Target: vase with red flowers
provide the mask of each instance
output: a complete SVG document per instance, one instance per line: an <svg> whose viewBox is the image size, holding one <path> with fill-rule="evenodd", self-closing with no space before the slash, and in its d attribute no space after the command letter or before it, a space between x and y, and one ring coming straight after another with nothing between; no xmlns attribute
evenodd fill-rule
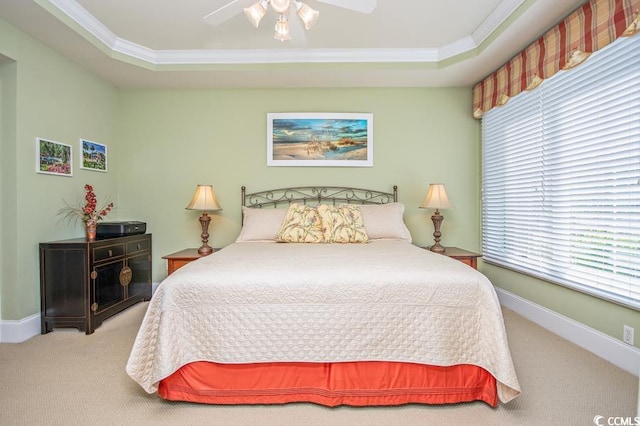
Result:
<svg viewBox="0 0 640 426"><path fill-rule="evenodd" d="M92 185L84 184L85 193L84 202L80 203L76 206L71 206L65 201L66 206L57 213L63 216L63 219L70 220L75 220L80 219L85 223L86 235L88 241L94 241L96 237L97 225L98 221L102 220L114 207L113 202L106 202L98 206L97 198Z"/></svg>

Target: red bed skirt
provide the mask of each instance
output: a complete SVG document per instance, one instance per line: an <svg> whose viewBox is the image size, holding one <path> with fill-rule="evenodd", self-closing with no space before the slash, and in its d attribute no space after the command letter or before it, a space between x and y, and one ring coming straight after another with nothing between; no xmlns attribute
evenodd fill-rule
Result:
<svg viewBox="0 0 640 426"><path fill-rule="evenodd" d="M365 406L398 405L411 403L434 404L446 404L481 400L495 408L498 403L496 379L483 368L466 364L444 367L408 363L390 362L297 363L223 364L208 362L194 362L183 367L159 383L158 396L168 400L213 404L280 404L294 402L311 402L326 406L348 405L353 406Z"/></svg>

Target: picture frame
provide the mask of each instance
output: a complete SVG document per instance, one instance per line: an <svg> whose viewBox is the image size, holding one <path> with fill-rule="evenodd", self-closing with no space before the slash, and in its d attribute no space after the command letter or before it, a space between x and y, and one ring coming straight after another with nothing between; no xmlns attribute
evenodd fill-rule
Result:
<svg viewBox="0 0 640 426"><path fill-rule="evenodd" d="M329 166L352 167L373 167L373 114L367 113L267 113L267 166Z"/></svg>
<svg viewBox="0 0 640 426"><path fill-rule="evenodd" d="M103 144L84 139L80 139L80 167L83 169L102 172L107 172L108 157L107 146Z"/></svg>
<svg viewBox="0 0 640 426"><path fill-rule="evenodd" d="M72 162L73 156L73 146L48 139L38 137L36 140L36 172L38 173L62 176L73 177L73 166Z"/></svg>

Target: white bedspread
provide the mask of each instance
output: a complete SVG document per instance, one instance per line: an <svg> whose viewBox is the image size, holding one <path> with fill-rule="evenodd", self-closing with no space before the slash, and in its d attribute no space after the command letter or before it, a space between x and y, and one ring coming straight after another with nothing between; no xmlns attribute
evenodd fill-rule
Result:
<svg viewBox="0 0 640 426"><path fill-rule="evenodd" d="M367 244L310 244L236 243L179 269L162 282L152 299L136 339L126 368L128 374L149 393L156 391L158 382L187 363L204 360L221 363L290 362L333 362L367 360L412 362L443 366L458 364L473 364L484 368L497 378L499 398L504 403L516 397L520 391L510 353L499 303L492 285L485 276L460 262L400 241L377 241Z"/></svg>

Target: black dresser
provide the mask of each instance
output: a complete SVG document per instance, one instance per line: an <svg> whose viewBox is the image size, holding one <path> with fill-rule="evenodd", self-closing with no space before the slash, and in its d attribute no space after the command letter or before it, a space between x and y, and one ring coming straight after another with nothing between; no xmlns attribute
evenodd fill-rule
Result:
<svg viewBox="0 0 640 426"><path fill-rule="evenodd" d="M40 243L41 324L41 334L48 333L56 327L74 327L90 335L106 319L134 304L144 300L150 300L152 288L151 277L151 233L130 236L102 239L89 242L83 238Z"/></svg>

